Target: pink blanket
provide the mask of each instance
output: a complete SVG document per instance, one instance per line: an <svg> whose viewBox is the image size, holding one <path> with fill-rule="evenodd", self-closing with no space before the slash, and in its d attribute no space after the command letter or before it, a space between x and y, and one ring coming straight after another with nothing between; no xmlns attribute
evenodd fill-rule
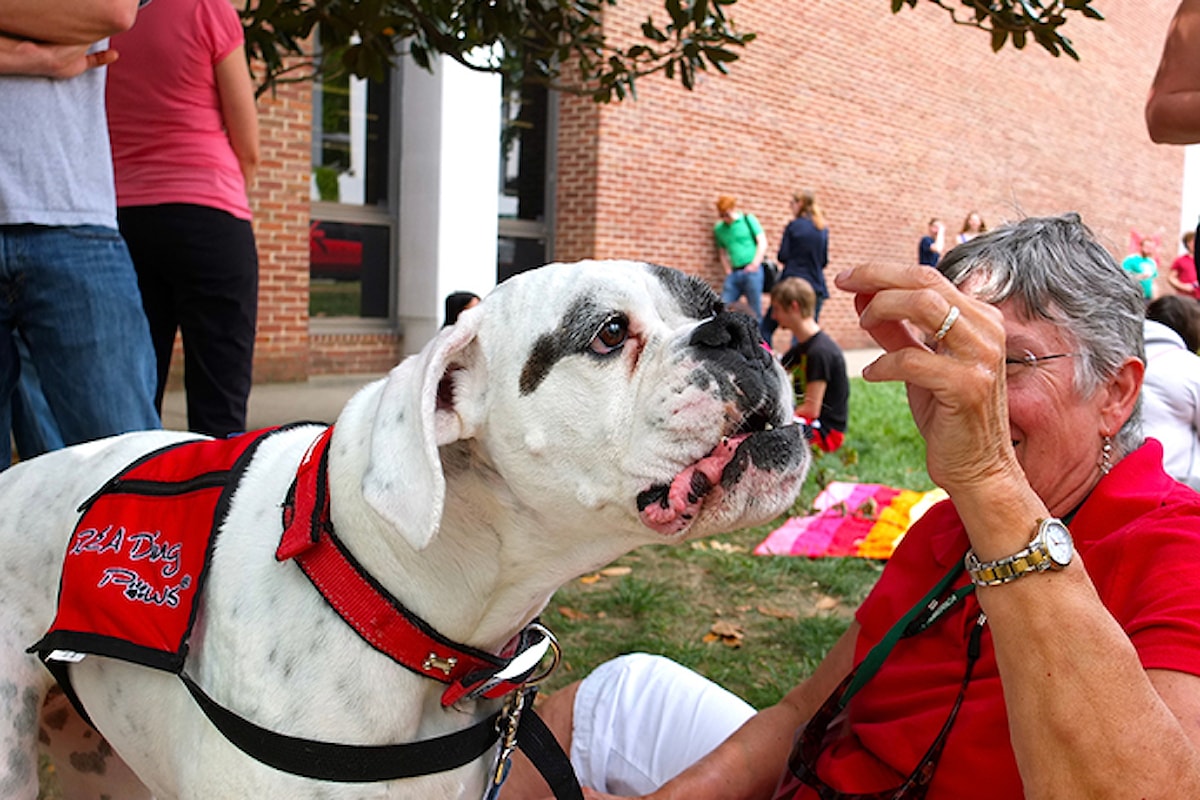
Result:
<svg viewBox="0 0 1200 800"><path fill-rule="evenodd" d="M926 492L898 489L882 485L835 482L828 485L814 501L812 515L790 518L754 549L755 555L786 555L816 557L847 556L880 559L888 558L911 524L931 506L946 497L945 492L939 489Z"/></svg>

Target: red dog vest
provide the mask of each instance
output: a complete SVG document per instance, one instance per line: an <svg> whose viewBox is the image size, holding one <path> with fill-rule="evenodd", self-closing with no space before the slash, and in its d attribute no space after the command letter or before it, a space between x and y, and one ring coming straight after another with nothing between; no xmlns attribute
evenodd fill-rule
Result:
<svg viewBox="0 0 1200 800"><path fill-rule="evenodd" d="M98 654L176 673L181 672L213 545L241 475L258 445L277 428L227 439L186 442L161 448L130 464L81 505L82 515L68 543L59 593L57 615L48 633L32 647L64 683L54 663L77 661L85 654Z"/></svg>

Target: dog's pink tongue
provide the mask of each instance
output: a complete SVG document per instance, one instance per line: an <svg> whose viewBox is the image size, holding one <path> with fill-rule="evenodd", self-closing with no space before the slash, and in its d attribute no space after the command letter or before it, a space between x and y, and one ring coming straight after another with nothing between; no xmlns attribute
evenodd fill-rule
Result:
<svg viewBox="0 0 1200 800"><path fill-rule="evenodd" d="M663 535L672 535L686 527L695 517L704 499L712 488L718 485L723 471L732 459L737 447L747 436L743 435L729 439L724 439L711 454L683 470L672 480L665 498L661 502L651 504L641 511L641 520L651 529ZM698 495L696 489L703 487Z"/></svg>

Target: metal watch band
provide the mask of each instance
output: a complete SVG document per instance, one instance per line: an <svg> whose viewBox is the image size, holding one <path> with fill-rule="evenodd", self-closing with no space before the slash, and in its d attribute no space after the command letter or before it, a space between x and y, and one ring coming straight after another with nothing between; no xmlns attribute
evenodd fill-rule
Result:
<svg viewBox="0 0 1200 800"><path fill-rule="evenodd" d="M965 558L966 569L973 583L978 586L996 586L1011 582L1029 573L1044 571L1051 567L1052 562L1043 550L1027 548L1017 553L996 561L986 563L980 562L973 550L969 550Z"/></svg>

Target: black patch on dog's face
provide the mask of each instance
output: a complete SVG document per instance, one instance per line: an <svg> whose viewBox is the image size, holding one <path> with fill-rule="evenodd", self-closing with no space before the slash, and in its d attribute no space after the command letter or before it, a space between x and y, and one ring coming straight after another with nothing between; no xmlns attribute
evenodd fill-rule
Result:
<svg viewBox="0 0 1200 800"><path fill-rule="evenodd" d="M570 306L554 330L538 337L523 367L519 381L520 395L527 395L535 391L555 364L564 357L576 353L587 352L592 338L612 312L602 309L590 298L580 297Z"/></svg>
<svg viewBox="0 0 1200 800"><path fill-rule="evenodd" d="M620 313L618 309L603 308L590 298L581 297L572 304L553 331L538 337L523 367L519 381L520 394L527 395L535 391L556 363L566 356L574 354L591 354L590 345L598 330L612 315ZM646 265L649 272L656 277L678 304L685 315L698 320L711 318L723 310L723 304L707 284L695 277L679 271L656 265Z"/></svg>
<svg viewBox="0 0 1200 800"><path fill-rule="evenodd" d="M677 301L685 314L694 319L706 319L714 316L724 308L719 298L705 282L694 276L673 269L651 264L646 267L655 275L668 291Z"/></svg>
<svg viewBox="0 0 1200 800"><path fill-rule="evenodd" d="M726 401L736 401L747 414L759 416L774 424L782 422L777 391L778 386L772 370L773 357L762 345L760 334L753 318L740 313L722 311L714 317L705 321L692 332L689 345L699 358L700 366L689 375L689 381L702 391L709 391L713 381L717 386L717 396Z"/></svg>

